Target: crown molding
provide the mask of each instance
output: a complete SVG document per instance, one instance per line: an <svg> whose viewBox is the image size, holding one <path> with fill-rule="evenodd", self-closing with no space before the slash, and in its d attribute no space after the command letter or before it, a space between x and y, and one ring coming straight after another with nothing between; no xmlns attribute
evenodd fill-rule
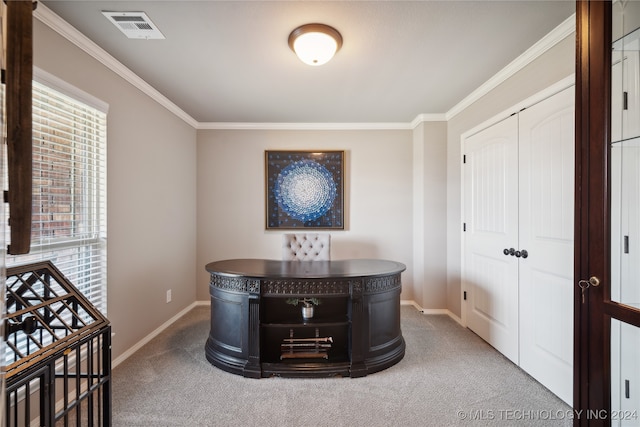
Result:
<svg viewBox="0 0 640 427"><path fill-rule="evenodd" d="M447 119L445 114L420 114L411 122L410 127L413 129L417 127L420 124L424 122L433 122L446 121Z"/></svg>
<svg viewBox="0 0 640 427"><path fill-rule="evenodd" d="M451 119L492 90L522 69L527 65L567 37L576 31L576 17L575 13L562 23L495 75L452 108L445 115L447 121Z"/></svg>
<svg viewBox="0 0 640 427"><path fill-rule="evenodd" d="M233 122L208 122L204 123L198 123L197 130L410 130L414 127L409 123L319 123L255 123Z"/></svg>
<svg viewBox="0 0 640 427"><path fill-rule="evenodd" d="M34 13L34 17L88 54L144 93L191 126L197 128L198 122L163 95L104 50L40 2Z"/></svg>

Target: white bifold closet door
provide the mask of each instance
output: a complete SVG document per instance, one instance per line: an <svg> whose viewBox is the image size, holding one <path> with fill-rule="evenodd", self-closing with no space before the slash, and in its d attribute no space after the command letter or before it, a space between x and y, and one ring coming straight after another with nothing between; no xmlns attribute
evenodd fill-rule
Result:
<svg viewBox="0 0 640 427"><path fill-rule="evenodd" d="M472 136L465 141L464 188L465 227L464 236L464 278L467 285L467 326L515 363L518 363L518 264L513 256L504 256L503 250L517 247L518 237L518 151L517 116L514 115Z"/></svg>
<svg viewBox="0 0 640 427"><path fill-rule="evenodd" d="M465 307L468 327L513 361L566 402L572 404L573 376L573 236L574 172L574 91L572 86L466 139L464 149L466 160L464 167L464 279L467 296Z"/></svg>

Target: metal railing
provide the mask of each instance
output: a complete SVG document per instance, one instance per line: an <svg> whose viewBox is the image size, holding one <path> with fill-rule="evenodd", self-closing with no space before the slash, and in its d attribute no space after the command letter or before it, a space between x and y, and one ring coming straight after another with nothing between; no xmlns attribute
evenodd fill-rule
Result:
<svg viewBox="0 0 640 427"><path fill-rule="evenodd" d="M111 328L107 319L49 262L7 268L6 291L5 350L4 361L6 376L5 425L9 427L16 426L65 426L69 425L111 426Z"/></svg>

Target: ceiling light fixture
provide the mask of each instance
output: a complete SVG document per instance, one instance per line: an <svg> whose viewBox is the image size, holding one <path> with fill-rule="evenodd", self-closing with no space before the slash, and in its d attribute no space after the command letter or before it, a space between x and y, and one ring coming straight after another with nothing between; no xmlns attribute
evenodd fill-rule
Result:
<svg viewBox="0 0 640 427"><path fill-rule="evenodd" d="M342 37L338 31L327 25L314 23L303 25L293 30L289 36L288 43L291 49L294 51L301 61L309 65L316 66L326 64L342 46Z"/></svg>

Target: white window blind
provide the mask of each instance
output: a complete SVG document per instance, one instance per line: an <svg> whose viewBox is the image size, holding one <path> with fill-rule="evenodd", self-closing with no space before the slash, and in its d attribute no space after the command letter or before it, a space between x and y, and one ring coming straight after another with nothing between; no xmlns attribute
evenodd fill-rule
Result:
<svg viewBox="0 0 640 427"><path fill-rule="evenodd" d="M31 251L27 255L7 256L7 267L49 259L105 316L107 307L106 288L106 244L107 240L106 207L106 113L35 81L33 85L33 193Z"/></svg>

